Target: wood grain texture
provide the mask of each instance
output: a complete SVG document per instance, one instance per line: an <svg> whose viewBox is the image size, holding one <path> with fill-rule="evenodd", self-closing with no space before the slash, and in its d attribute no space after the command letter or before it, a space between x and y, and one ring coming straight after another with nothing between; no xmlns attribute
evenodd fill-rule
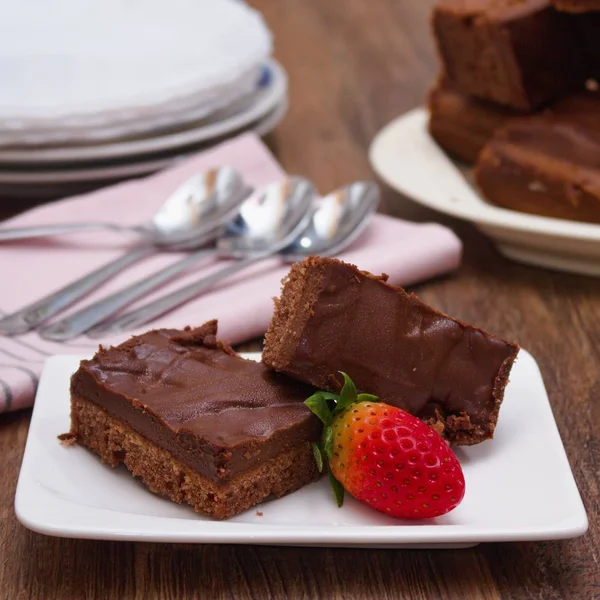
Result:
<svg viewBox="0 0 600 600"><path fill-rule="evenodd" d="M521 342L539 361L566 450L590 517L590 531L582 538L560 542L481 545L474 549L450 551L404 551L141 544L53 539L30 532L18 524L13 513L13 498L29 420L29 411L0 418L0 599L178 599L187 598L230 599L302 598L335 599L584 599L600 598L600 525L599 521L600 435L600 281L525 267L501 258L490 243L472 227L423 209L387 190L384 196L384 211L406 218L443 221L454 229L465 243L464 264L454 275L413 288L424 300L457 317ZM291 110L268 142L288 171L311 177L323 192L351 179L373 177L366 154L370 140L385 123L422 101L437 68L427 22L432 0L344 0L254 0L275 33L277 55L290 73Z"/></svg>

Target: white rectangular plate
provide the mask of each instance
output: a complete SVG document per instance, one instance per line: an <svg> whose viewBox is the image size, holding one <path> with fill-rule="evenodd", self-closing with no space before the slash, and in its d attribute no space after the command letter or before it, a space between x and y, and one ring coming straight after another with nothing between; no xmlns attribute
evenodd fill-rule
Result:
<svg viewBox="0 0 600 600"><path fill-rule="evenodd" d="M456 449L466 477L466 495L461 505L449 515L430 521L408 522L387 517L347 497L343 508L337 509L326 478L283 498L263 503L228 521L214 521L197 515L189 508L175 504L149 492L122 467L115 469L102 465L94 454L78 446L66 447L58 443L57 436L69 430L69 378L78 366L79 356L54 356L47 361L38 390L16 494L15 509L20 522L34 531L55 536L98 539L171 542L373 547L456 547L474 545L480 542L559 539L579 536L587 530L587 518L559 436L539 369L531 355L522 350L514 367L501 411L495 439L473 447ZM246 355L257 360L259 355Z"/></svg>

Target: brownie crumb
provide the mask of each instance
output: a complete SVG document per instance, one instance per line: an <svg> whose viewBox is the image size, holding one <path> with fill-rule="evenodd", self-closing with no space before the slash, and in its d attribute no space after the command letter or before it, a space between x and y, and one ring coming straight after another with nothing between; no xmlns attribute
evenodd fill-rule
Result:
<svg viewBox="0 0 600 600"><path fill-rule="evenodd" d="M61 444L65 446L69 446L74 445L77 441L77 435L71 432L67 432L69 433L64 433L59 435L57 437Z"/></svg>
<svg viewBox="0 0 600 600"><path fill-rule="evenodd" d="M260 517L264 516L263 515L263 512L259 511L256 511L256 515Z"/></svg>

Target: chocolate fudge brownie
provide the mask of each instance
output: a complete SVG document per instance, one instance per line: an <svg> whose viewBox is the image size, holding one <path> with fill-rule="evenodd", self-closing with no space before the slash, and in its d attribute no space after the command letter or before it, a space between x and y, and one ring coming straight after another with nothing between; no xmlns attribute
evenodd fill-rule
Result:
<svg viewBox="0 0 600 600"><path fill-rule="evenodd" d="M320 423L302 402L315 391L310 387L269 370L262 364L240 358L230 347L216 339L217 323L212 321L197 329L152 331L114 347L102 349L90 360L83 360L71 383L72 423L69 438L97 453L104 462L112 466L122 463L154 492L165 496L176 502L189 504L197 511L218 519L230 517L273 495L278 497L293 491L316 479L318 475L310 443L320 436Z"/></svg>
<svg viewBox="0 0 600 600"><path fill-rule="evenodd" d="M434 310L401 288L387 283L387 276L375 276L335 259L311 257L293 266L284 284L265 338L263 361L269 367L323 389L338 391L342 383L339 371L344 371L353 379L360 391L378 395L381 400L404 409L430 424L450 442L468 445L478 443L492 437L511 368L518 352L517 346Z"/></svg>
<svg viewBox="0 0 600 600"><path fill-rule="evenodd" d="M557 10L574 13L583 13L593 11L600 11L600 0L550 0L551 3Z"/></svg>
<svg viewBox="0 0 600 600"><path fill-rule="evenodd" d="M441 77L431 91L429 97L429 107L430 111L429 128L430 134L441 147L455 157L468 163L475 163L480 151L498 128L505 122L508 117L516 115L515 111L463 94L445 77Z"/></svg>
<svg viewBox="0 0 600 600"><path fill-rule="evenodd" d="M569 16L555 11L546 0L441 0L433 11L433 27L440 54L448 76L463 92L521 111L530 111L557 98L574 87L581 87L589 73L583 51Z"/></svg>
<svg viewBox="0 0 600 600"><path fill-rule="evenodd" d="M600 94L590 92L570 96L542 114L510 120L498 130L482 151L475 169L475 178L485 197L491 202L508 209L557 218L596 223L600 223Z"/></svg>

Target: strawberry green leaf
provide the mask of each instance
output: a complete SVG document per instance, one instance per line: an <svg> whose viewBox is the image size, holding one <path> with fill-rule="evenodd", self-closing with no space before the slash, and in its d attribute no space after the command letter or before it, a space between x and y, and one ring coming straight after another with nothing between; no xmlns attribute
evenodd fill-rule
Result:
<svg viewBox="0 0 600 600"><path fill-rule="evenodd" d="M323 433L323 448L325 453L328 458L331 458L333 454L333 431L331 427L327 426Z"/></svg>
<svg viewBox="0 0 600 600"><path fill-rule="evenodd" d="M333 476L331 472L329 474L330 483L333 490L334 494L338 507L342 507L344 499L344 488L337 479Z"/></svg>
<svg viewBox="0 0 600 600"><path fill-rule="evenodd" d="M332 414L327 402L329 393L327 392L317 392L308 398L304 403L326 426L329 425L332 419Z"/></svg>
<svg viewBox="0 0 600 600"><path fill-rule="evenodd" d="M357 395L356 386L348 375L340 370L345 382L340 394L339 400L332 414L335 416L348 408L349 406L357 401Z"/></svg>
<svg viewBox="0 0 600 600"><path fill-rule="evenodd" d="M370 394L364 393L358 394L357 401L358 402L380 402L380 398L377 396Z"/></svg>
<svg viewBox="0 0 600 600"><path fill-rule="evenodd" d="M320 474L323 470L323 459L321 451L317 443L313 443L311 444L314 456L317 466L318 471Z"/></svg>
<svg viewBox="0 0 600 600"><path fill-rule="evenodd" d="M319 391L318 393L323 396L326 400L332 400L336 402L336 404L339 400L339 395L331 392L323 391Z"/></svg>

